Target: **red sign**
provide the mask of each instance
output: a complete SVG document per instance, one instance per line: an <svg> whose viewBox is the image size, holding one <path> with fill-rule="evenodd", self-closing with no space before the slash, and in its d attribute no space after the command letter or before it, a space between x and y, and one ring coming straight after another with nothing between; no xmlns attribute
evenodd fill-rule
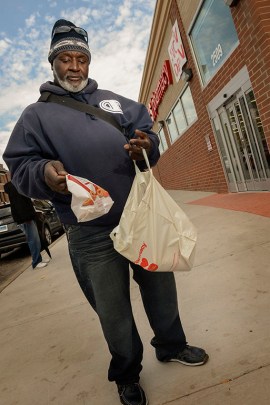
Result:
<svg viewBox="0 0 270 405"><path fill-rule="evenodd" d="M157 117L158 113L158 108L169 85L173 83L172 75L169 60L165 60L159 80L156 89L152 94L148 108L151 116L154 121Z"/></svg>

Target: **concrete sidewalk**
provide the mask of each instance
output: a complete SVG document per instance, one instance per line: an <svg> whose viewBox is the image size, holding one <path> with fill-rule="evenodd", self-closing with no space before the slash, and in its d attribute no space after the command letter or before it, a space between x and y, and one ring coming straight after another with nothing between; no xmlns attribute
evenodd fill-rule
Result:
<svg viewBox="0 0 270 405"><path fill-rule="evenodd" d="M152 336L142 305L138 288L133 281L131 285L134 313L145 350L141 382L147 393L150 405L265 405L270 403L270 327L269 304L270 282L270 218L247 213L185 203L202 198L213 193L178 191L171 191L171 195L189 216L197 227L199 235L195 264L191 272L175 274L178 287L181 317L189 344L204 347L211 357L204 367L187 367L174 363L159 363L149 342ZM110 357L96 316L85 299L74 276L68 256L66 239L64 235L51 248L53 259L46 269L33 271L29 268L0 294L0 344L1 350L0 373L0 405L120 405L115 385L107 381L107 369Z"/></svg>

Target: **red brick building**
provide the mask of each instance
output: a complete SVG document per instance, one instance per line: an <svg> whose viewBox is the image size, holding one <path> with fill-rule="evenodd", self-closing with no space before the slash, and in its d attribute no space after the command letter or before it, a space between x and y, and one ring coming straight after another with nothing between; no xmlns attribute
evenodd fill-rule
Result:
<svg viewBox="0 0 270 405"><path fill-rule="evenodd" d="M8 202L9 202L9 198L7 194L4 191L4 184L10 181L10 173L5 169L4 168L2 164L0 164L0 205L5 203Z"/></svg>
<svg viewBox="0 0 270 405"><path fill-rule="evenodd" d="M270 105L270 0L157 0L141 86L139 100L148 106L154 121L154 130L158 133L161 140L161 158L154 170L156 176L165 188L221 192L270 191Z"/></svg>

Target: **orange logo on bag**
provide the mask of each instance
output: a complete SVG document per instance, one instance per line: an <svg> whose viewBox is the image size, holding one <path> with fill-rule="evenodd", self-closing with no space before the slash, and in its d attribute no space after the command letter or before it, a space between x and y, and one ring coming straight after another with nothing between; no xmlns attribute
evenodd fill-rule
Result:
<svg viewBox="0 0 270 405"><path fill-rule="evenodd" d="M108 197L109 195L109 193L105 190L99 186L98 186L94 184L93 185L96 191L92 191L90 188L89 191L90 197L83 202L82 205L83 206L94 205L94 201L95 201L97 196L101 198L104 197Z"/></svg>
<svg viewBox="0 0 270 405"><path fill-rule="evenodd" d="M94 205L94 202L92 198L89 198L85 200L84 201L82 204L82 206L85 206Z"/></svg>
<svg viewBox="0 0 270 405"><path fill-rule="evenodd" d="M94 185L96 192L96 194L100 197L108 197L109 195L108 191L107 191L99 186L95 185Z"/></svg>
<svg viewBox="0 0 270 405"><path fill-rule="evenodd" d="M149 266L149 263L147 259L143 257L142 259L141 257L144 250L147 246L148 245L144 242L141 247L139 252L139 256L137 260L133 263L138 264L146 270L151 271L155 271L158 269L158 265L154 263L151 263Z"/></svg>

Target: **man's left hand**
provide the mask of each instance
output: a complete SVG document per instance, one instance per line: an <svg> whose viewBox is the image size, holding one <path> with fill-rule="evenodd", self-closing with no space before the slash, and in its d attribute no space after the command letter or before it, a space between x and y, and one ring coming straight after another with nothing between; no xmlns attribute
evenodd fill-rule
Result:
<svg viewBox="0 0 270 405"><path fill-rule="evenodd" d="M124 148L129 151L130 158L133 160L144 160L142 149L145 149L147 156L150 152L151 148L151 142L149 137L146 133L139 130L135 130L135 134L138 136L135 138L130 139L130 143L124 145Z"/></svg>

